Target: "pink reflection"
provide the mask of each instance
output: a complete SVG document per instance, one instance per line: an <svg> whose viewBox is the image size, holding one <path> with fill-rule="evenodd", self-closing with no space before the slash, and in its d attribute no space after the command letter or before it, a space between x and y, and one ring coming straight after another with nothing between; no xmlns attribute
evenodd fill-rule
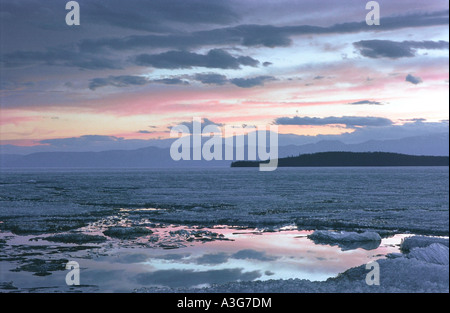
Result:
<svg viewBox="0 0 450 313"><path fill-rule="evenodd" d="M350 268L362 265L383 257L389 253L399 252L399 245L402 239L410 235L397 235L383 240L378 248L371 250L357 249L344 251L338 246L316 244L306 237L312 231L302 231L292 230L276 232L261 232L257 230L239 230L227 228L215 229L210 230L224 235L230 241L216 241L204 243L195 243L188 247L170 251L159 251L145 263L150 271L174 269L187 269L197 271L216 269L222 269L241 268L248 272L253 271L262 272L259 280L296 278L317 281L322 281L334 277ZM219 255L225 259L221 262L210 264L198 264L198 260ZM161 261L161 257L176 254L183 254L182 258Z"/></svg>

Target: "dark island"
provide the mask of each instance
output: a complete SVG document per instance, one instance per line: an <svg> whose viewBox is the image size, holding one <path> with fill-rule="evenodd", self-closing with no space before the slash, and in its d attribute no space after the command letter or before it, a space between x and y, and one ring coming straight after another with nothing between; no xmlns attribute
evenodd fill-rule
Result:
<svg viewBox="0 0 450 313"><path fill-rule="evenodd" d="M351 152L320 152L322 153L306 154L297 156L282 158L278 159L278 167L363 167L386 166L449 166L449 156L421 156L381 152L365 152L361 153ZM267 163L267 161L236 161L231 164L231 167L257 167L262 163Z"/></svg>

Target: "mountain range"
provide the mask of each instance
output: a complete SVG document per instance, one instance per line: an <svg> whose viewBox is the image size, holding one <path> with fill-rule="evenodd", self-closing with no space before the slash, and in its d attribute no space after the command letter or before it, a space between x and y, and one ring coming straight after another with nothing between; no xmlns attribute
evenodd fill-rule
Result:
<svg viewBox="0 0 450 313"><path fill-rule="evenodd" d="M4 152L12 150L2 148L0 155L0 167L7 168L37 168L41 167L48 168L154 168L177 167L227 167L231 166L231 161L173 161L170 156L170 145L171 141L161 141L159 147L153 146L130 150L112 150L93 152L39 152L27 154L13 154ZM349 144L334 140L323 140L313 143L296 145L292 143L294 138L291 134L288 140L279 139L278 158L322 152L338 151L351 152L387 152L414 155L449 156L449 133L438 133L424 136L409 137L401 139L389 140L372 140L355 144Z"/></svg>

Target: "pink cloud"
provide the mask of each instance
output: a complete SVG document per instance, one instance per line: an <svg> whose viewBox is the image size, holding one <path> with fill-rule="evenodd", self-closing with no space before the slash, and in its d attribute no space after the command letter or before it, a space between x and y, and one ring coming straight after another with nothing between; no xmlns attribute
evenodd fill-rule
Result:
<svg viewBox="0 0 450 313"><path fill-rule="evenodd" d="M0 125L7 125L12 124L16 126L18 126L24 123L36 121L41 120L41 117L31 116L8 116L8 114L4 114L7 112L2 112L2 115L0 115Z"/></svg>

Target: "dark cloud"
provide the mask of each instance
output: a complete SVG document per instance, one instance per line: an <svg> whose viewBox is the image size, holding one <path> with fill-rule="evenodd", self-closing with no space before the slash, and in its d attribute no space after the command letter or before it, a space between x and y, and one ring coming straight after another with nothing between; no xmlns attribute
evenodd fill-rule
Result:
<svg viewBox="0 0 450 313"><path fill-rule="evenodd" d="M401 16L383 17L381 25L375 28L368 26L364 21L340 24L324 27L306 25L288 26L256 25L242 25L197 31L174 31L166 30L184 23L211 23L228 24L238 18L228 6L220 1L210 1L192 0L188 2L175 0L169 5L164 1L131 1L126 3L116 0L105 2L87 1L80 4L83 8L82 26L92 23L115 25L122 28L150 30L149 34L130 35L128 32L114 38L104 34L103 28L96 28L90 33L86 33L85 28L73 34L77 39L64 48L45 47L43 43L40 50L18 50L2 54L1 58L3 66L14 67L33 64L57 65L95 70L108 69L120 69L127 63L117 56L110 58L114 51L145 49L175 49L180 51L171 51L156 55L146 54L138 56L135 60L139 65L152 66L162 68L188 68L196 66L227 69L236 69L243 65L248 66L257 66L260 62L248 56L234 57L219 49L213 49L206 56L182 51L203 47L220 46L246 46L285 47L290 45L292 36L309 35L353 33L364 31L381 31L405 28L439 25L448 25L448 10L431 13L419 13ZM398 43L387 41L362 41L355 44L362 54L369 57L386 57L395 58L415 55L413 49L448 49L448 42L408 42ZM13 1L2 2L2 17L12 16L12 20L23 18L21 14L35 21L37 11L47 16L58 7L58 13L51 17L49 23L67 31L54 17L66 14L65 10L53 1L51 5L27 1L31 6ZM58 46L56 38L64 39L68 43L67 37L60 34L53 40L47 40L48 32L39 33L46 38L41 41L49 46L51 42ZM14 45L8 41L8 47Z"/></svg>
<svg viewBox="0 0 450 313"><path fill-rule="evenodd" d="M151 35L131 36L123 38L91 39L84 40L80 44L81 51L98 51L104 48L119 50L129 50L149 47L186 49L190 49L204 46L219 45L234 45L276 47L285 47L291 45L291 36L308 35L335 34L355 33L365 31L373 32L374 30L381 31L437 25L448 25L449 19L448 14L448 10L430 13L417 13L408 15L398 16L384 17L381 24L375 28L367 25L365 21L337 24L327 27L312 26L308 25L288 26L256 25L241 25L237 26L213 29L181 34Z"/></svg>
<svg viewBox="0 0 450 313"><path fill-rule="evenodd" d="M272 256L268 256L265 252L261 251L257 251L252 249L245 249L239 251L232 255L233 258L238 259L249 259L263 261L271 261L276 260L276 258Z"/></svg>
<svg viewBox="0 0 450 313"><path fill-rule="evenodd" d="M33 87L35 86L35 83L30 81L20 82L9 80L1 80L0 83L0 90L9 91L21 90L22 89Z"/></svg>
<svg viewBox="0 0 450 313"><path fill-rule="evenodd" d="M240 19L238 15L226 1L178 0L155 0L149 1L145 0L129 1L125 3L121 0L110 0L101 4L97 3L90 5L94 8L92 16L100 15L102 19L98 22L103 22L115 26L134 29L152 31L167 31L171 29L172 23L192 25L199 24L225 24L235 22Z"/></svg>
<svg viewBox="0 0 450 313"><path fill-rule="evenodd" d="M152 80L152 82L165 84L168 85L189 85L189 82L186 81L179 78L166 78L162 79Z"/></svg>
<svg viewBox="0 0 450 313"><path fill-rule="evenodd" d="M125 255L118 257L120 258L115 258L113 262L118 263L126 264L135 263L139 263L147 261L149 258L149 256L145 254L125 254Z"/></svg>
<svg viewBox="0 0 450 313"><path fill-rule="evenodd" d="M224 263L228 261L229 257L229 255L225 253L221 252L222 253L211 254L207 254L203 255L195 260L197 264L215 265Z"/></svg>
<svg viewBox="0 0 450 313"><path fill-rule="evenodd" d="M228 81L227 77L224 75L212 73L199 73L192 78L204 84L223 85L227 83Z"/></svg>
<svg viewBox="0 0 450 313"><path fill-rule="evenodd" d="M174 288L181 287L189 287L207 284L222 284L235 281L251 281L260 277L261 273L258 271L245 272L241 269L235 268L237 269L227 269L203 271L183 270L163 270L146 273L141 273L135 276L135 280L140 284L145 285L151 285L156 286L161 285Z"/></svg>
<svg viewBox="0 0 450 313"><path fill-rule="evenodd" d="M414 76L410 74L408 74L405 79L405 81L409 82L415 85L419 84L423 82L421 78L417 76Z"/></svg>
<svg viewBox="0 0 450 313"><path fill-rule="evenodd" d="M352 44L360 51L361 55L371 58L383 58L385 57L390 58L413 57L415 54L413 50L407 45L405 45L401 42L397 42L386 40L370 40L366 41L359 41Z"/></svg>
<svg viewBox="0 0 450 313"><path fill-rule="evenodd" d="M242 88L249 88L257 86L263 86L265 82L276 80L275 77L271 76L256 76L258 77L248 78L239 78L231 79L230 82L235 85Z"/></svg>
<svg viewBox="0 0 450 313"><path fill-rule="evenodd" d="M272 62L264 62L263 65L265 67L267 67L273 64Z"/></svg>
<svg viewBox="0 0 450 313"><path fill-rule="evenodd" d="M92 78L89 84L89 89L93 90L93 91L99 88L109 86L117 87L140 86L152 83L157 83L169 85L190 85L187 80L176 77L166 78L151 80L142 76L123 75L121 76L111 76L104 78ZM212 73L200 73L187 78L198 81L204 84L222 85L230 83L242 88L249 88L257 86L262 86L266 82L276 80L274 76L259 76L251 78L241 78L229 79L224 75Z"/></svg>
<svg viewBox="0 0 450 313"><path fill-rule="evenodd" d="M353 103L349 103L347 104L354 105L383 105L383 103L377 101L367 100L360 100L362 101L351 102Z"/></svg>
<svg viewBox="0 0 450 313"><path fill-rule="evenodd" d="M241 56L239 57L238 58L238 62L242 65L254 67L256 67L258 66L260 62L259 61L252 58L248 56Z"/></svg>
<svg viewBox="0 0 450 313"><path fill-rule="evenodd" d="M286 47L291 45L292 41L290 38L291 33L288 28L271 26L272 25L244 25L236 27L236 30L242 31L243 36L240 43L244 46L263 46L272 48L277 47Z"/></svg>
<svg viewBox="0 0 450 313"><path fill-rule="evenodd" d="M120 28L153 32L167 32L173 30L173 24L196 25L221 25L236 22L240 19L238 12L226 1L180 0L135 0L131 1L113 0L104 1L78 0L82 11L82 23L91 26L96 24L101 25L106 25ZM1 12L14 18L16 23L33 21L33 26L43 29L61 30L66 25L58 18L65 15L65 3L69 1L53 0L40 1L26 0L17 1L11 0L2 0Z"/></svg>
<svg viewBox="0 0 450 313"><path fill-rule="evenodd" d="M243 65L256 67L260 62L248 56L234 57L224 50L218 49L211 50L205 55L184 51L170 51L159 54L152 55L146 54L141 54L135 58L135 64L142 66L151 66L156 68L173 69L183 69L195 67L215 68L224 69L239 69Z"/></svg>
<svg viewBox="0 0 450 313"><path fill-rule="evenodd" d="M277 27L269 25L241 25L233 27L229 27L200 31L190 33L159 35L150 35L130 36L122 38L88 39L81 41L79 46L82 51L91 52L97 52L103 49L124 50L132 50L138 48L174 48L184 50L208 46L234 45L253 46L280 47L285 47L290 45L291 41L289 37L290 31L282 27Z"/></svg>
<svg viewBox="0 0 450 313"><path fill-rule="evenodd" d="M23 66L40 64L73 67L92 70L113 69L119 69L122 67L120 61L114 60L88 53L84 53L82 54L69 49L55 48L50 48L43 51L17 51L6 54L2 56L2 64L6 67L21 67Z"/></svg>
<svg viewBox="0 0 450 313"><path fill-rule="evenodd" d="M409 44L411 48L419 49L436 50L448 50L449 48L449 42L440 40L442 41L406 41L403 43Z"/></svg>
<svg viewBox="0 0 450 313"><path fill-rule="evenodd" d="M250 88L264 85L265 82L272 81L276 80L276 78L272 76L260 76L248 78L239 78L229 79L224 75L212 73L205 74L197 74L192 78L205 84L209 84L222 85L229 83L242 88Z"/></svg>
<svg viewBox="0 0 450 313"><path fill-rule="evenodd" d="M98 88L109 86L119 87L138 86L142 86L151 83L157 83L171 85L188 85L188 82L179 78L166 78L162 79L150 80L148 78L141 76L124 75L120 76L110 76L106 78L95 78L90 81L89 85L89 89L94 90Z"/></svg>
<svg viewBox="0 0 450 313"><path fill-rule="evenodd" d="M395 59L405 57L414 57L416 54L416 49L424 49L431 50L438 49L442 50L445 49L449 49L449 43L445 41L407 41L399 42L387 40L365 40L353 43L353 44L359 51L362 55L371 58L390 58Z"/></svg>
<svg viewBox="0 0 450 313"><path fill-rule="evenodd" d="M166 260L171 261L177 261L181 260L190 256L190 254L165 254L167 255L154 256L154 258Z"/></svg>
<svg viewBox="0 0 450 313"><path fill-rule="evenodd" d="M340 124L344 125L349 128L369 126L379 127L380 126L388 126L392 125L392 121L386 118L378 117L364 117L354 116L332 117L319 118L315 117L299 117L297 116L292 118L288 117L283 117L275 119L275 124L280 125L302 125L300 126L309 125L320 126L327 125Z"/></svg>
<svg viewBox="0 0 450 313"><path fill-rule="evenodd" d="M407 122L422 123L427 121L427 119L423 118L414 118L410 119L399 119L402 121Z"/></svg>
<svg viewBox="0 0 450 313"><path fill-rule="evenodd" d="M150 82L147 78L140 76L123 75L121 76L110 76L106 78L95 78L91 80L89 85L89 89L94 90L98 88L105 87L105 86L126 87L132 85L139 85L141 86L149 83Z"/></svg>

